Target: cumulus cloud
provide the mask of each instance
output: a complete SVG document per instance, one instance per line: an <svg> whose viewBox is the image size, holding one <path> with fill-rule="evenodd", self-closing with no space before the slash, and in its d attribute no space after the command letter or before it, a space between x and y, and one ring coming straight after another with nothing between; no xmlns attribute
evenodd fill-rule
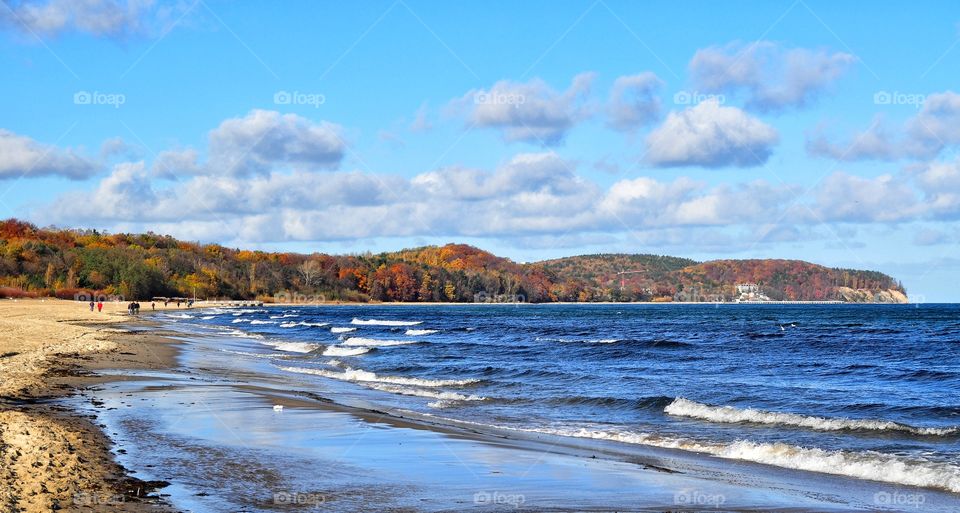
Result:
<svg viewBox="0 0 960 513"><path fill-rule="evenodd" d="M653 165L664 167L695 165L712 168L728 166L745 167L762 165L766 162L779 138L777 131L772 127L734 107L723 107L716 101L707 101L679 112L671 112L663 124L651 132L646 139L647 150L646 159Z"/></svg>
<svg viewBox="0 0 960 513"><path fill-rule="evenodd" d="M855 60L854 56L841 52L831 53L824 50L811 50L803 48L788 49L770 41L761 41L746 46L740 43L705 48L697 51L689 64L689 70L696 86L706 91L730 93L746 92L746 108L763 112L774 112L793 107L802 107L810 103L846 72Z"/></svg>
<svg viewBox="0 0 960 513"><path fill-rule="evenodd" d="M296 168L311 169L331 169L339 165L345 150L345 144L340 135L341 127L325 121L316 123L295 114L281 114L275 111L254 110L241 118L232 118L224 121L209 134L210 167L212 172L235 175L262 174L279 165L289 165Z"/></svg>
<svg viewBox="0 0 960 513"><path fill-rule="evenodd" d="M932 162L922 167L916 174L915 178L919 187L925 194L925 207L936 216L948 219L956 219L960 214L960 156L951 161Z"/></svg>
<svg viewBox="0 0 960 513"><path fill-rule="evenodd" d="M469 123L476 126L500 129L506 141L523 141L546 146L560 144L571 127L590 114L585 102L594 78L593 73L583 73L574 78L569 88L563 92L557 92L539 78L526 83L518 83L506 80L498 82L488 89L476 89L469 91L462 97L451 102L451 109L465 115Z"/></svg>
<svg viewBox="0 0 960 513"><path fill-rule="evenodd" d="M0 129L0 179L23 177L34 177L55 175L77 180L87 178L100 170L100 164L79 154L73 149L61 149L53 146L40 143L28 137L20 135L4 129Z"/></svg>
<svg viewBox="0 0 960 513"><path fill-rule="evenodd" d="M928 95L919 112L906 120L902 127L893 132L886 128L882 118L876 117L872 125L867 129L854 135L849 142L837 142L832 138L825 135L822 130L817 130L807 141L808 154L843 161L879 160L896 160L906 158L925 160L936 158L947 148L960 144L960 94L950 91Z"/></svg>
<svg viewBox="0 0 960 513"><path fill-rule="evenodd" d="M894 222L912 219L923 213L924 205L920 202L917 192L906 180L887 174L872 178L860 177L841 172L837 172L824 179L815 192L815 200L809 211L812 215L811 222L830 221L855 222Z"/></svg>
<svg viewBox="0 0 960 513"><path fill-rule="evenodd" d="M883 118L877 116L870 127L864 131L853 134L849 141L843 142L835 142L820 129L807 137L806 150L809 155L843 161L881 160L885 161L896 160L902 156L902 152L894 141L894 137L884 126Z"/></svg>
<svg viewBox="0 0 960 513"><path fill-rule="evenodd" d="M13 3L5 2L5 8L0 10L0 26L43 36L55 36L68 32L86 33L95 36L120 37L142 32L168 29L191 9L188 3L158 3L148 0L25 0Z"/></svg>
<svg viewBox="0 0 960 513"><path fill-rule="evenodd" d="M919 113L908 121L906 129L909 139L906 150L909 154L923 158L933 157L940 153L945 147L960 144L960 95L951 91L937 93L927 96Z"/></svg>
<svg viewBox="0 0 960 513"><path fill-rule="evenodd" d="M661 112L661 102L657 94L664 83L653 72L645 72L640 74L618 77L612 87L607 107L608 117L608 123L612 128L622 131L631 131L657 120Z"/></svg>

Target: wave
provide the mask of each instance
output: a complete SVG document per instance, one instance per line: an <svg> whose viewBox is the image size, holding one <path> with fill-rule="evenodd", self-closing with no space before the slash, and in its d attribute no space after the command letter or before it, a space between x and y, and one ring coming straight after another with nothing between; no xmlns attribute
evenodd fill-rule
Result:
<svg viewBox="0 0 960 513"><path fill-rule="evenodd" d="M303 353L309 353L318 349L322 346L318 345L320 344L300 342L265 342L265 344L275 348L276 349L281 351Z"/></svg>
<svg viewBox="0 0 960 513"><path fill-rule="evenodd" d="M348 327L333 327L331 328L330 329L331 333L346 333L354 331L358 328Z"/></svg>
<svg viewBox="0 0 960 513"><path fill-rule="evenodd" d="M412 336L418 336L434 334L439 332L439 330L427 329L409 329L405 331L405 335Z"/></svg>
<svg viewBox="0 0 960 513"><path fill-rule="evenodd" d="M587 339L565 338L557 338L537 337L535 341L548 342L573 343L590 343L609 344L618 342L621 340L616 338L598 339Z"/></svg>
<svg viewBox="0 0 960 513"><path fill-rule="evenodd" d="M279 319L286 318L297 317L300 315L298 314L282 314L280 315L271 315L270 318L273 319Z"/></svg>
<svg viewBox="0 0 960 513"><path fill-rule="evenodd" d="M323 356L358 356L369 352L372 348L364 347L358 347L348 348L336 346L329 346L322 352Z"/></svg>
<svg viewBox="0 0 960 513"><path fill-rule="evenodd" d="M163 315L169 318L189 319L193 319L194 317L193 315L185 314L186 313L174 314L170 314L168 313Z"/></svg>
<svg viewBox="0 0 960 513"><path fill-rule="evenodd" d="M615 408L645 410L653 410L660 411L674 400L674 397L662 396L653 396L636 399L623 398L604 396L599 397L591 396L576 396L572 397L555 397L547 400L548 403L559 405L588 406L594 406Z"/></svg>
<svg viewBox="0 0 960 513"><path fill-rule="evenodd" d="M238 318L233 320L232 319L231 323L240 323L249 322L249 320L247 319Z"/></svg>
<svg viewBox="0 0 960 513"><path fill-rule="evenodd" d="M339 380L357 382L380 383L425 387L447 387L464 386L480 382L476 379L454 380L437 380L392 376L380 376L373 372L346 367L344 372L333 372L325 370L295 367L279 367L283 371L307 374L312 374Z"/></svg>
<svg viewBox="0 0 960 513"><path fill-rule="evenodd" d="M412 340L383 340L360 337L351 337L342 343L342 345L351 346L378 346L383 347L415 344L419 342Z"/></svg>
<svg viewBox="0 0 960 513"><path fill-rule="evenodd" d="M255 325L259 325L276 324L276 321L270 321L256 320L252 320L251 319L250 324Z"/></svg>
<svg viewBox="0 0 960 513"><path fill-rule="evenodd" d="M316 327L321 327L326 326L330 323L313 323L301 321L297 322L285 322L280 324L280 327L287 328L291 328L299 326Z"/></svg>
<svg viewBox="0 0 960 513"><path fill-rule="evenodd" d="M370 325L393 326L410 326L422 324L422 321L411 321L389 320L383 320L371 319L365 320L357 318L353 318L350 324L359 325Z"/></svg>
<svg viewBox="0 0 960 513"><path fill-rule="evenodd" d="M960 493L960 468L951 464L912 459L873 452L829 451L821 449L800 447L782 443L760 443L743 440L727 444L714 444L645 433L633 433L587 429L515 428L520 431L535 432L560 436L609 440L625 443L637 444L699 452L723 458L767 464L787 468L914 486L944 489L956 493Z"/></svg>
<svg viewBox="0 0 960 513"><path fill-rule="evenodd" d="M227 329L224 333L225 335L240 338L261 339L265 338L261 335L252 333L245 332L241 330L233 329Z"/></svg>
<svg viewBox="0 0 960 513"><path fill-rule="evenodd" d="M213 315L206 315L208 316L203 316L199 318L202 320L210 320L216 317Z"/></svg>
<svg viewBox="0 0 960 513"><path fill-rule="evenodd" d="M730 406L711 406L682 398L678 398L664 408L664 412L671 415L698 419L721 423L740 423L745 422L761 424L791 426L806 428L819 431L897 431L920 435L942 436L960 433L960 427L941 428L931 427L917 427L890 421L879 420L838 418L827 418L789 413L770 412L750 408L740 409Z"/></svg>
<svg viewBox="0 0 960 513"><path fill-rule="evenodd" d="M410 388L386 384L370 384L369 388L397 394L437 399L443 401L483 401L487 398L471 394L467 395L454 392L429 390L425 389Z"/></svg>

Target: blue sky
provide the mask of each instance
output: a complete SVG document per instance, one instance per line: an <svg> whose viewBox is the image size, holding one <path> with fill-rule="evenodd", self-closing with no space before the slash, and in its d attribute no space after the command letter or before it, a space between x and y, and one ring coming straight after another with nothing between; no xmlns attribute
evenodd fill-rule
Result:
<svg viewBox="0 0 960 513"><path fill-rule="evenodd" d="M826 2L493 2L364 2L351 5L316 3L145 2L44 0L0 5L0 61L6 71L0 87L0 215L60 226L171 233L179 237L242 247L344 253L462 240L520 261L596 252L649 252L698 258L800 258L828 265L882 270L902 280L915 300L958 301L960 185L960 101L956 70L960 64L960 7L951 2L861 4Z"/></svg>

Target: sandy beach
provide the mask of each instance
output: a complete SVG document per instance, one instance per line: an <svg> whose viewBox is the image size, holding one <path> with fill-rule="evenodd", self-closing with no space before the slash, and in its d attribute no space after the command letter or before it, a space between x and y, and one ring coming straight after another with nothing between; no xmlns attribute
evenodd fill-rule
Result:
<svg viewBox="0 0 960 513"><path fill-rule="evenodd" d="M129 321L124 304L106 303L103 312L91 312L86 303L52 300L0 300L0 481L0 507L9 512L88 511L170 511L153 498L148 498L157 484L143 482L131 477L126 470L116 463L110 451L111 443L98 426L72 409L59 404L58 400L76 389L103 379L90 372L99 368L118 367L166 367L172 350L164 343L141 344L137 337L117 327L118 322Z"/></svg>

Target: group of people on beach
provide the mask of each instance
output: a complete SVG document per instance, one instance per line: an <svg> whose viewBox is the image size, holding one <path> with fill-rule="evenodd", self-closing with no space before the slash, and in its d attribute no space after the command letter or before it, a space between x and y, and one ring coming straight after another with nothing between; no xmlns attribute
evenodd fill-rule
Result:
<svg viewBox="0 0 960 513"><path fill-rule="evenodd" d="M140 306L141 305L137 302L135 301L128 304L127 308L130 315L134 315L139 314Z"/></svg>
<svg viewBox="0 0 960 513"><path fill-rule="evenodd" d="M92 312L96 309L97 312L101 312L103 308L103 302L101 301L94 302L92 299L89 303L90 311Z"/></svg>

